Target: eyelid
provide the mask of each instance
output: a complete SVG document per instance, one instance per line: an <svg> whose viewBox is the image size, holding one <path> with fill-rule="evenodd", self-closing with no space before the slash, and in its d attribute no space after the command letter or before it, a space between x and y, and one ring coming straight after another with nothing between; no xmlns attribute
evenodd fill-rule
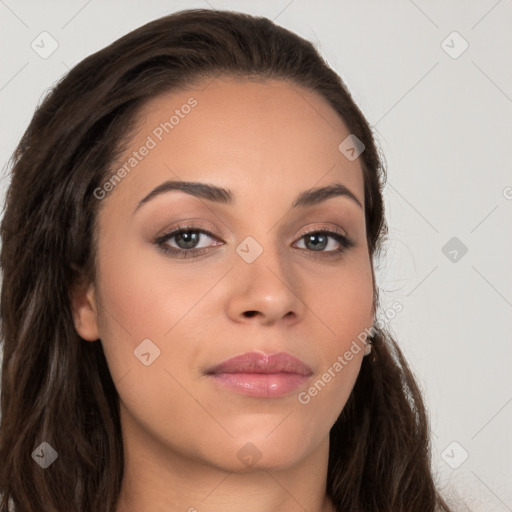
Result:
<svg viewBox="0 0 512 512"><path fill-rule="evenodd" d="M342 229L336 226L326 225L319 225L321 226L316 226L312 228L309 228L305 231L301 232L301 235L297 238L299 239L311 233L330 232L334 232L347 238L349 238L348 234Z"/></svg>
<svg viewBox="0 0 512 512"><path fill-rule="evenodd" d="M208 228L201 224L191 224L186 223L182 224L179 224L172 227L163 232L162 234L157 236L154 241L156 243L162 243L166 241L174 236L180 232L193 231L201 233L206 235L213 239L223 241Z"/></svg>

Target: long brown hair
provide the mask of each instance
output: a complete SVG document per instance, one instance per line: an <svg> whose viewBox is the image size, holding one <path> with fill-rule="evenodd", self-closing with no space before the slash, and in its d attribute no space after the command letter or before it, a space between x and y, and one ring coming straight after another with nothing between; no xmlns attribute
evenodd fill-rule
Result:
<svg viewBox="0 0 512 512"><path fill-rule="evenodd" d="M75 330L71 305L71 288L80 280L93 281L97 231L96 221L99 201L94 192L108 177L117 156L121 154L143 104L158 95L222 75L244 78L277 79L318 92L341 117L352 134L363 142L366 150L360 156L364 178L367 239L372 263L381 250L387 233L382 194L386 173L370 127L339 76L325 62L311 43L264 18L239 13L196 9L177 12L144 25L79 63L52 89L37 110L11 159L12 172L1 229L1 266L3 273L1 308L3 350L0 439L0 509L5 512L11 502L17 512L115 511L123 474L123 454L117 394L99 340L93 343L82 340ZM430 435L426 411L418 386L395 340L384 327L377 327L372 336L373 352L364 359L352 393L330 433L327 493L338 510L393 512L450 511L437 491L430 465ZM31 454L44 441L57 450L58 461L46 469L35 463ZM374 301L378 307L378 288L374 289Z"/></svg>

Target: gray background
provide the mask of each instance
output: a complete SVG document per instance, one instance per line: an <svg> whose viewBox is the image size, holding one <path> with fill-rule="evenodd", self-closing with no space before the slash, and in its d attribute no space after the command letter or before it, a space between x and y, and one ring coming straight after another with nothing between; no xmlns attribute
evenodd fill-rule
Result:
<svg viewBox="0 0 512 512"><path fill-rule="evenodd" d="M265 16L315 42L331 66L342 76L376 133L386 158L389 178L385 195L390 232L386 255L381 260L378 275L383 308L399 300L404 308L390 324L423 389L432 421L433 463L438 481L445 492L460 500L457 510L512 512L512 347L512 276L509 270L512 251L512 169L511 165L512 77L512 0L452 1L400 0L394 1L205 1L28 1L0 0L0 104L2 109L0 147L2 205L8 178L7 162L44 93L70 68L93 52L148 21L177 10L192 7L231 9ZM47 31L59 47L44 59L31 46L32 42L49 51L52 41L41 32Z"/></svg>

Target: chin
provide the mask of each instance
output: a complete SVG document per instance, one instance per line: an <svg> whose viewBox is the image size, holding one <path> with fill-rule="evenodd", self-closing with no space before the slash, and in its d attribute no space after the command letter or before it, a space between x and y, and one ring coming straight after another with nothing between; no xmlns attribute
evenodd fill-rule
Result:
<svg viewBox="0 0 512 512"><path fill-rule="evenodd" d="M219 456L215 465L227 471L241 474L262 471L277 471L289 469L308 456L317 446L310 445L304 442L304 437L283 430L283 435L272 434L268 437L266 432L229 440L230 446L225 448ZM295 440L303 441L299 443Z"/></svg>

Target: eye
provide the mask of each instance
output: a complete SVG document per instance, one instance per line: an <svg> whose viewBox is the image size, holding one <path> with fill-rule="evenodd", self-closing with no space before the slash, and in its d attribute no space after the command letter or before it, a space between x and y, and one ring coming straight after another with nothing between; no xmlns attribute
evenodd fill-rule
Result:
<svg viewBox="0 0 512 512"><path fill-rule="evenodd" d="M297 243L302 242L303 247L298 247L310 252L328 255L338 255L346 251L356 244L344 234L340 232L328 230L316 230L303 234Z"/></svg>
<svg viewBox="0 0 512 512"><path fill-rule="evenodd" d="M190 257L196 257L205 253L212 245L208 243L208 239L213 239L218 240L214 235L207 230L200 228L189 226L178 226L169 232L159 237L155 240L155 244L165 253L173 256L185 258ZM220 244L212 244L215 245L222 245Z"/></svg>

